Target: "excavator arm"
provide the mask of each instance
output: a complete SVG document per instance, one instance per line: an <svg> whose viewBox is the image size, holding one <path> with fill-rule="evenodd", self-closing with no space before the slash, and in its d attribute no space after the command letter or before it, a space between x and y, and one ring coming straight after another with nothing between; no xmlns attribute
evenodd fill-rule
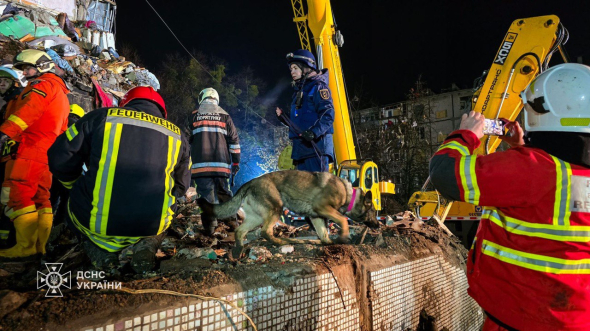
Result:
<svg viewBox="0 0 590 331"><path fill-rule="evenodd" d="M485 72L478 85L472 99L472 110L481 112L486 119L497 119L502 118L511 121L515 121L523 107L520 94L538 74L546 69L553 54L558 50L567 62L562 46L567 41L568 33L556 15L546 15L537 17L518 19L513 22L503 40L489 70ZM481 216L480 208L465 202L444 201L436 191L425 191L428 181L422 190L413 194L409 201L408 205L422 217L437 216L444 221L448 217L464 219L477 215ZM474 153L481 155L492 153L496 150L501 141L498 136L483 136L481 146Z"/></svg>

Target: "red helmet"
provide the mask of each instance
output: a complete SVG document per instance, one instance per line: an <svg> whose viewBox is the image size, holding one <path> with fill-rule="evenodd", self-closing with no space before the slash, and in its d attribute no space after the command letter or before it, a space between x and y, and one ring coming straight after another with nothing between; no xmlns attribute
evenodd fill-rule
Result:
<svg viewBox="0 0 590 331"><path fill-rule="evenodd" d="M152 86L140 86L133 88L126 93L119 104L123 108L126 104L135 99L143 99L151 101L155 103L160 109L164 118L167 118L167 113L164 101L160 94L154 90Z"/></svg>

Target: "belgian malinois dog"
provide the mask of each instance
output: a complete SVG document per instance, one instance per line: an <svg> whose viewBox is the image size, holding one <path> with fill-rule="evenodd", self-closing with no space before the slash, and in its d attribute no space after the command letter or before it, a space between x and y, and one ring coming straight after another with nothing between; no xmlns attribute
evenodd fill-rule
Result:
<svg viewBox="0 0 590 331"><path fill-rule="evenodd" d="M326 172L312 172L293 170L285 170L266 174L250 181L243 185L232 199L224 203L215 205L209 203L203 198L196 200L203 211L202 217L217 218L223 219L235 215L242 206L245 216L244 222L236 229L235 237L236 245L232 255L236 258L240 257L243 247L244 238L248 232L262 225L262 236L277 246L292 243L332 244L324 219L330 219L342 227L337 243L347 243L349 239L349 229L347 216L356 221L362 222L373 228L378 228L379 224L373 204L371 190L364 194L361 189L354 189L350 182ZM293 238L278 238L273 236L273 227L280 218L284 206L299 215L309 217L320 240L305 240Z"/></svg>

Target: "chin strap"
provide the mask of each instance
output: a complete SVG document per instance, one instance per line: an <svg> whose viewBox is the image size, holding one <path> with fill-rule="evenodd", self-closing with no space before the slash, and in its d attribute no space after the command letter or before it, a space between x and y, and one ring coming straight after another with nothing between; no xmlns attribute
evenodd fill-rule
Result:
<svg viewBox="0 0 590 331"><path fill-rule="evenodd" d="M350 203L349 204L346 213L350 212L353 208L355 203L357 191L359 189L353 189L353 190Z"/></svg>

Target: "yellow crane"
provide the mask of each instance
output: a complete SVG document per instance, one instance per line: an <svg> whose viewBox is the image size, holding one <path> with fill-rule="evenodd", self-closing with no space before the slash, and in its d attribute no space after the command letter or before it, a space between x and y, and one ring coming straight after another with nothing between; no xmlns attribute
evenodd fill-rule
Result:
<svg viewBox="0 0 590 331"><path fill-rule="evenodd" d="M515 121L523 106L521 101L520 94L537 75L548 67L548 63L555 52L559 51L563 58L567 63L567 58L562 48L568 37L568 33L561 23L559 17L552 15L518 19L513 22L503 40L485 79L473 95L472 104L472 110L481 112L487 119L505 118L511 121ZM425 191L426 183L422 191L414 192L407 205L421 216L426 217L437 215L441 220L450 219L457 220L479 218L481 211L479 207L463 202L446 201L435 191ZM480 147L474 153L480 155L495 152L501 141L498 136L484 136Z"/></svg>
<svg viewBox="0 0 590 331"><path fill-rule="evenodd" d="M374 162L357 160L343 75L338 47L342 46L343 40L341 33L336 30L330 0L291 0L294 13L294 20L296 24L302 48L313 52L308 31L311 31L312 37L319 68L327 68L329 75L329 85L332 95L335 113L333 136L337 169L337 175L350 181L354 187L359 187L365 191L372 190L374 207L380 211L382 207L381 194L394 194L395 186L392 182L379 181L378 167ZM304 7L304 1L307 5L307 12Z"/></svg>

